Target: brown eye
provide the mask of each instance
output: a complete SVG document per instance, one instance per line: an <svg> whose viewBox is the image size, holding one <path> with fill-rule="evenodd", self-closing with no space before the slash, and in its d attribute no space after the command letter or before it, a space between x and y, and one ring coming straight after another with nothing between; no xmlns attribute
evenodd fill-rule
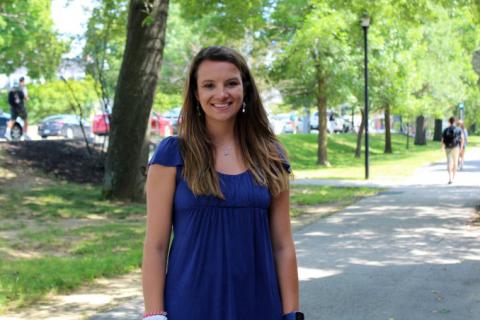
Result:
<svg viewBox="0 0 480 320"><path fill-rule="evenodd" d="M205 84L201 87L203 88L210 89L214 88L214 85L212 83L209 83Z"/></svg>

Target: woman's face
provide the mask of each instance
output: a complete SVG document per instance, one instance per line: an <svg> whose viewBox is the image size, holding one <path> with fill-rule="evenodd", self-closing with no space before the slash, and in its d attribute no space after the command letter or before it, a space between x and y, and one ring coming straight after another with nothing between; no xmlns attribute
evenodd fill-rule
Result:
<svg viewBox="0 0 480 320"><path fill-rule="evenodd" d="M234 120L243 102L244 90L240 70L233 64L229 62L210 61L206 60L199 65L197 73L197 91L196 96L205 114L207 122L222 122Z"/></svg>

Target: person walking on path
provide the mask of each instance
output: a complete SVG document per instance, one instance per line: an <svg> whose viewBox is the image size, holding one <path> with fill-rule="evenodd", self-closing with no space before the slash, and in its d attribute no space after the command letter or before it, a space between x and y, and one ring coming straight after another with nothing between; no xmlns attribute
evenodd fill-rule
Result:
<svg viewBox="0 0 480 320"><path fill-rule="evenodd" d="M466 129L463 121L459 119L458 123L458 127L461 129L462 133L463 140L463 144L460 150L459 157L459 170L463 170L464 161L466 146L467 148L468 138L468 133L467 129Z"/></svg>
<svg viewBox="0 0 480 320"><path fill-rule="evenodd" d="M304 319L299 310L299 297L297 264L289 217L289 182L290 167L286 153L269 126L268 119L253 78L243 57L234 50L223 47L209 47L201 50L193 59L187 79L178 137L168 137L161 142L149 163L146 188L147 202L147 223L142 270L145 311L144 319L190 320L195 319L228 320L260 319L265 320L292 320ZM174 237L169 246L172 226Z"/></svg>
<svg viewBox="0 0 480 320"><path fill-rule="evenodd" d="M450 117L449 122L450 126L445 129L442 134L442 148L445 150L447 159L447 167L449 178L448 184L452 183L455 177L457 169L458 162L460 151L463 147L464 140L463 139L463 135L461 129L455 126L456 117Z"/></svg>
<svg viewBox="0 0 480 320"><path fill-rule="evenodd" d="M14 83L13 88L9 91L8 96L8 102L10 106L10 110L11 118L7 123L7 127L4 136L7 140L11 140L11 130L17 118L19 117L24 121L23 130L23 135L25 139L28 139L27 131L28 129L28 116L27 111L25 107L25 101L27 97L24 92L21 85L18 83ZM21 80L24 78L22 76Z"/></svg>

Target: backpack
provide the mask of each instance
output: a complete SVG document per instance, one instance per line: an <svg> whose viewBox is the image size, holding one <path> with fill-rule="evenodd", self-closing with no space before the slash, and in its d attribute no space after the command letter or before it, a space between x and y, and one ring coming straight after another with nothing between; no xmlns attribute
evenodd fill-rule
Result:
<svg viewBox="0 0 480 320"><path fill-rule="evenodd" d="M454 126L451 126L445 129L443 137L445 145L447 148L451 148L455 147L460 144L460 140L457 134Z"/></svg>

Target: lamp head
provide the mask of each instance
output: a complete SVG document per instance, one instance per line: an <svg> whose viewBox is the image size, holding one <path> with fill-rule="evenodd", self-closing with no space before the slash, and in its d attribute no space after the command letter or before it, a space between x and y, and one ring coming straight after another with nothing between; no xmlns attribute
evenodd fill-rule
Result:
<svg viewBox="0 0 480 320"><path fill-rule="evenodd" d="M368 15L364 15L361 20L361 26L364 28L368 28L370 26L371 20L369 16Z"/></svg>

